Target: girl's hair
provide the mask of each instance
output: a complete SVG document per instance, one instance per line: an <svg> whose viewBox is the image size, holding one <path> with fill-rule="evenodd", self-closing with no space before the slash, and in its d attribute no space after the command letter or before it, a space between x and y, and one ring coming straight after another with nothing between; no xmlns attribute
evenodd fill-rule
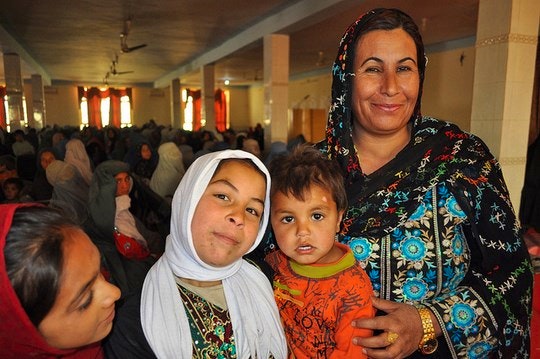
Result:
<svg viewBox="0 0 540 359"><path fill-rule="evenodd" d="M244 163L248 165L254 169L264 178L265 182L267 181L265 173L250 159L248 158L241 159L243 158L231 158L229 159L222 159L217 166L212 177L213 178L223 166L224 164L232 162L237 162Z"/></svg>
<svg viewBox="0 0 540 359"><path fill-rule="evenodd" d="M303 144L294 148L291 154L281 157L276 161L272 161L270 168L270 172L272 180L271 193L271 198L278 192L288 195L290 194L300 201L304 201L306 192L311 186L316 185L330 192L337 206L338 211L346 209L348 204L344 182L339 165L336 162L325 157L316 149L308 144Z"/></svg>
<svg viewBox="0 0 540 359"><path fill-rule="evenodd" d="M7 275L16 294L22 306L32 323L37 327L51 309L57 297L62 276L63 262L63 244L65 237L64 229L77 226L59 211L53 208L37 207L23 207L16 210L12 222L11 227L6 237L4 253Z"/></svg>

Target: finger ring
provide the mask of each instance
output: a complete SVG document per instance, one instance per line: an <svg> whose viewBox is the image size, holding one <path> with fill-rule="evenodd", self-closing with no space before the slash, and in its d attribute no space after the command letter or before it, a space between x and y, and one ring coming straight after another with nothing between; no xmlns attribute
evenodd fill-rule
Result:
<svg viewBox="0 0 540 359"><path fill-rule="evenodd" d="M399 334L398 334L394 332L388 332L387 335L387 340L390 344L394 344L399 337Z"/></svg>

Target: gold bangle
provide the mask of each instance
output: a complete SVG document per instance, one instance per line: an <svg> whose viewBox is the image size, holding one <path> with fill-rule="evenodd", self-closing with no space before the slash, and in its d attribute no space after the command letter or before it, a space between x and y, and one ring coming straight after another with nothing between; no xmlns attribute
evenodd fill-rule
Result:
<svg viewBox="0 0 540 359"><path fill-rule="evenodd" d="M435 331L431 317L431 311L424 307L419 307L417 309L421 319L423 330L423 335L421 340L419 344L419 351L423 354L431 354L436 351L438 346L438 342L435 335Z"/></svg>

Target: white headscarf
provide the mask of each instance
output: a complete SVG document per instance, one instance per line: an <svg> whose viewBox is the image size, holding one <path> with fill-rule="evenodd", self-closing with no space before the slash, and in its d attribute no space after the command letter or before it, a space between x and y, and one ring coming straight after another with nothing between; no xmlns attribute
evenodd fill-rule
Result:
<svg viewBox="0 0 540 359"><path fill-rule="evenodd" d="M232 323L238 358L268 358L271 354L277 359L286 358L287 352L286 343L271 285L263 273L242 258L226 267L214 267L203 262L196 253L191 232L191 224L196 207L219 163L222 159L243 158L251 159L266 176L266 195L263 215L256 240L248 253L255 249L262 240L269 216L270 204L269 199L270 177L263 163L252 154L239 150L226 150L207 154L197 159L189 168L175 192L172 203L171 232L167 239L165 253L148 272L143 286L141 302L141 322L146 337L152 349L158 358L192 358L192 342L189 324L175 280L175 276L204 281L222 280L226 299Z"/></svg>
<svg viewBox="0 0 540 359"><path fill-rule="evenodd" d="M66 151L64 159L65 162L74 165L80 173L82 177L88 185L90 185L92 178L93 173L91 163L84 144L80 139L75 138L70 140L66 144Z"/></svg>
<svg viewBox="0 0 540 359"><path fill-rule="evenodd" d="M180 150L176 144L172 142L168 142L160 145L158 149L158 153L159 157L157 166L150 180L150 188L159 195L164 198L173 195L185 172L182 154Z"/></svg>

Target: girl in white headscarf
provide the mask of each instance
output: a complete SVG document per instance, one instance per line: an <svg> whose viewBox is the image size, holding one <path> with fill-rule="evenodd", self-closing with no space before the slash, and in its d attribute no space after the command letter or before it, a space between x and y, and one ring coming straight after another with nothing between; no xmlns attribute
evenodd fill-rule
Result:
<svg viewBox="0 0 540 359"><path fill-rule="evenodd" d="M227 150L203 155L192 164L175 192L172 203L171 233L168 238L165 253L151 269L144 282L140 306L141 322L145 337L157 358L267 358L271 357L279 359L287 356L286 344L270 283L264 274L241 257L256 248L262 239L269 218L269 199L270 177L263 163L253 155L240 150Z"/></svg>

